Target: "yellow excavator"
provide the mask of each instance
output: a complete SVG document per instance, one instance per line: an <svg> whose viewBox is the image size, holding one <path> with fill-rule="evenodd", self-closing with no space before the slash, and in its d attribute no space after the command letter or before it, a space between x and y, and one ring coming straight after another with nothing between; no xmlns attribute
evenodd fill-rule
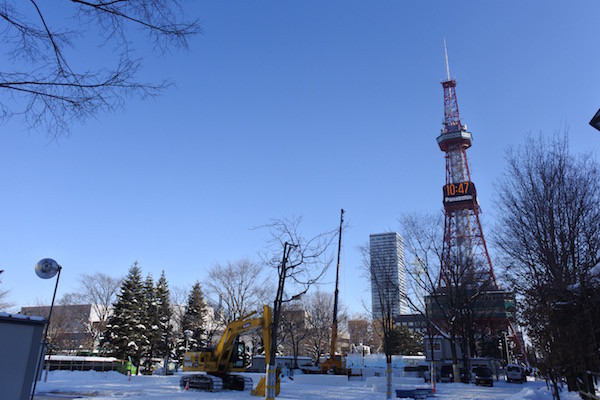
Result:
<svg viewBox="0 0 600 400"><path fill-rule="evenodd" d="M184 374L180 380L180 387L214 392L224 390L231 390L246 391L252 389L253 383L251 378L231 373L245 371L246 363L245 344L238 339L240 335L262 329L263 342L265 350L270 348L271 340L272 310L265 304L262 317L253 317L256 313L255 311L228 324L216 347L196 352L185 352L184 359L183 372L205 372L205 374ZM263 377L252 394L258 396L264 396L265 384ZM276 393L279 394L280 388L280 380L277 376L276 387ZM266 363L268 366L270 359L268 350L265 353Z"/></svg>

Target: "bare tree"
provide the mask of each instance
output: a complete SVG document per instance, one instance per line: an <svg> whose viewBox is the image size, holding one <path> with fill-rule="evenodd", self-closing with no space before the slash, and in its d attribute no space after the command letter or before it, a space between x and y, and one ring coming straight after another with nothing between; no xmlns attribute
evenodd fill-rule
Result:
<svg viewBox="0 0 600 400"><path fill-rule="evenodd" d="M89 333L90 308L89 304L66 303L61 300L58 305L55 305L52 313L52 317L48 326L48 346L50 353L64 352L68 354L79 351L92 351L94 347L94 342L92 337ZM38 300L35 307L23 307L20 312L24 315L29 315L42 316L47 320L50 312L50 306L45 302Z"/></svg>
<svg viewBox="0 0 600 400"><path fill-rule="evenodd" d="M315 360L315 364L319 362L319 357L327 351L331 333L333 310L333 294L325 292L318 289L309 294L304 302L306 304L308 329L309 333L307 340L308 350Z"/></svg>
<svg viewBox="0 0 600 400"><path fill-rule="evenodd" d="M271 287L264 275L262 266L247 259L242 259L237 261L224 264L216 263L209 272L208 279L205 285L212 304L217 308L215 313L217 318L221 318L223 324L227 324L253 311L257 311L261 309L267 293Z"/></svg>
<svg viewBox="0 0 600 400"><path fill-rule="evenodd" d="M173 312L173 321L174 325L177 329L181 327L184 315L185 315L185 309L191 289L191 285L188 285L181 286L173 286L170 290L170 301Z"/></svg>
<svg viewBox="0 0 600 400"><path fill-rule="evenodd" d="M14 303L13 303L8 299L9 291L7 290L0 290L0 310L6 310L12 307L14 307ZM0 274L1 274L5 271L4 270L0 270ZM1 285L1 280L0 283Z"/></svg>
<svg viewBox="0 0 600 400"><path fill-rule="evenodd" d="M10 301L8 297L10 291L6 290L0 290L0 309L5 310L6 310L14 306L14 303Z"/></svg>
<svg viewBox="0 0 600 400"><path fill-rule="evenodd" d="M274 390L276 380L276 356L279 331L283 304L299 298L307 292L311 286L319 281L332 261L332 256L328 254L328 250L337 236L337 229L322 233L307 239L300 233L301 217L289 219L277 219L262 227L269 230L270 236L267 249L262 256L264 263L277 271L278 283L275 299L273 305L272 339L270 351L270 362L267 367L266 392L266 399L272 399L276 396Z"/></svg>
<svg viewBox="0 0 600 400"><path fill-rule="evenodd" d="M562 137L557 134L553 139L528 138L524 145L507 152L508 167L498 185L499 218L494 241L505 257L508 278L523 297L521 314L529 335L541 357L541 367L555 384L555 397L560 396L555 382L562 376L566 376L569 389L593 393L593 384L585 371L600 371L600 266L600 166L588 155L575 155L570 152L566 133Z"/></svg>
<svg viewBox="0 0 600 400"><path fill-rule="evenodd" d="M0 71L0 88L7 95L0 105L0 118L4 120L19 114L29 127L45 131L55 138L69 132L69 126L75 121L83 121L100 113L122 108L126 97L134 95L143 97L156 95L170 84L167 80L156 83L139 82L136 77L142 66L141 58L136 55L133 45L134 39L130 31L134 29L145 31L155 48L163 52L170 48L187 49L189 38L200 32L198 21L186 21L181 0L124 0L114 1L92 0L72 0L66 4L59 4L29 0L1 0L0 5L0 35L11 63L10 71ZM85 64L85 60L75 59L72 55L85 46L100 46L108 49L106 65ZM48 10L61 7L61 11L53 13ZM8 105L9 97L13 102Z"/></svg>
<svg viewBox="0 0 600 400"><path fill-rule="evenodd" d="M298 358L305 342L309 335L309 328L307 322L307 312L302 302L298 301L294 301L283 305L280 324L281 329L280 342L285 352L291 352L293 356L293 367L298 369Z"/></svg>
<svg viewBox="0 0 600 400"><path fill-rule="evenodd" d="M122 277L116 278L100 272L92 274L81 274L79 278L79 287L77 291L65 294L61 299L60 304L65 305L76 305L91 304L91 311L93 315L88 315L87 312L78 316L71 316L77 319L78 323L85 327L87 331L91 336L92 343L97 343L108 322L109 317L112 311L112 305L120 288L122 281Z"/></svg>
<svg viewBox="0 0 600 400"><path fill-rule="evenodd" d="M357 314L350 317L347 324L348 326L348 331L350 338L350 343L354 345L372 345L373 343L371 324L371 318L365 315L361 314Z"/></svg>

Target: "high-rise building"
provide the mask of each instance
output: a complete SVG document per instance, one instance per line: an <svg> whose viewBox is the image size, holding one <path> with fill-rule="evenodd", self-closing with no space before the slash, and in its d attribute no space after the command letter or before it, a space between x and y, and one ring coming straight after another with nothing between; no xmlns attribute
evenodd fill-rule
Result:
<svg viewBox="0 0 600 400"><path fill-rule="evenodd" d="M404 249L402 236L395 232L385 232L387 233L373 234L370 235L370 265L372 300L372 312L373 318L381 318L383 313L389 310L393 319L406 312L406 302L403 295L406 293L405 278Z"/></svg>

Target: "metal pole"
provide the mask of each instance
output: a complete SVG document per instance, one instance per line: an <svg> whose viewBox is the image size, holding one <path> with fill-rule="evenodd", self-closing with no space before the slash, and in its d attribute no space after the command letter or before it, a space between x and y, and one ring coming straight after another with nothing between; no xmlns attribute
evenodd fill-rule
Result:
<svg viewBox="0 0 600 400"><path fill-rule="evenodd" d="M167 370L169 361L170 349L169 335L170 319L170 315L167 324L166 333L165 338L167 350L164 359L163 363L164 365L163 372L163 376L167 376Z"/></svg>
<svg viewBox="0 0 600 400"><path fill-rule="evenodd" d="M510 355L509 351L507 335L506 332L503 332L503 333L506 349L507 364L511 363L510 359Z"/></svg>
<svg viewBox="0 0 600 400"><path fill-rule="evenodd" d="M33 400L41 367L43 367L45 359L45 353L46 349L48 332L55 299L61 271L62 268L59 264L58 269L58 274L56 282L53 296L49 313L48 318L46 322L46 327L43 341L42 346L40 358L37 365L36 372L33 389L31 395L31 400ZM46 380L47 378L47 372L46 374Z"/></svg>

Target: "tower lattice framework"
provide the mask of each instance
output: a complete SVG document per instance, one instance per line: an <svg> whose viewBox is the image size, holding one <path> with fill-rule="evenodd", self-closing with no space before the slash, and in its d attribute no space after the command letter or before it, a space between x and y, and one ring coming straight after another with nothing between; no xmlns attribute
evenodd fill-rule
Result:
<svg viewBox="0 0 600 400"><path fill-rule="evenodd" d="M439 286L448 286L458 284L485 284L486 288L493 290L498 288L495 276L483 233L479 216L480 208L477 198L476 186L471 179L466 151L471 145L472 136L461 123L455 88L457 82L453 79L449 79L441 83L444 90L444 120L441 135L436 139L440 148L445 154L446 168L446 183L443 188L443 200L445 217L444 230L444 243L442 257L443 263L438 282Z"/></svg>

